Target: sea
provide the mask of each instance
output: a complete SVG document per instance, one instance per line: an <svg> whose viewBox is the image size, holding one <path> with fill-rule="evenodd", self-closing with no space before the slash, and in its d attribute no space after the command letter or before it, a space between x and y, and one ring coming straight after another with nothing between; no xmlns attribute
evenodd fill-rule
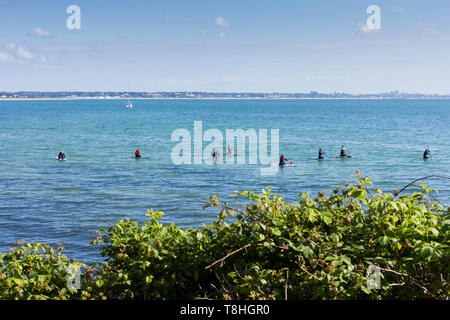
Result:
<svg viewBox="0 0 450 320"><path fill-rule="evenodd" d="M312 194L357 181L356 170L371 178L374 185L388 192L402 187L414 179L432 175L450 176L450 100L404 100L400 99L356 100L317 99L303 100L133 100L133 108L126 108L126 100L93 99L89 100L20 100L0 101L0 252L6 253L18 241L63 244L67 256L89 263L102 261L99 250L89 244L101 227L107 228L126 218L143 223L149 209L165 212L160 222L167 224L173 223L182 228L200 227L215 220L218 210L214 208L202 210L205 199L215 194L228 201L234 191L252 190L258 192L267 186L293 204L301 193L308 192ZM182 141L192 146L191 153L198 152L199 146L194 147L194 123L202 123L200 156L204 150L209 159L207 132L223 133L223 153L226 149L226 131L241 129L245 132L267 133L270 141L267 147L270 155L272 141L269 134L278 130L279 154L284 153L293 166L280 169L274 164L275 172L263 175L261 169L272 166L264 162L250 163L250 139L244 147L232 146L238 152L233 163L208 162L194 163L194 159L180 163L174 160L174 154L188 155L189 150L179 150ZM439 191L438 201L450 206L450 180L430 179L423 182ZM352 158L347 159L334 158L343 144ZM319 147L325 152L328 160L316 161ZM424 160L421 154L430 147L433 159ZM59 162L55 157L63 150L68 160ZM143 158L138 160L133 158L135 150L140 148ZM178 138L174 132L185 132L184 138ZM405 193L420 190L414 186Z"/></svg>

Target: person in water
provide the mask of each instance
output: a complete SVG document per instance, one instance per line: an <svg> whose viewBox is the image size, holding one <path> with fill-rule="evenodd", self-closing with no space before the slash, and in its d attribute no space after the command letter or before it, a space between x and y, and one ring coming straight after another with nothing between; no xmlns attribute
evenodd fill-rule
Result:
<svg viewBox="0 0 450 320"><path fill-rule="evenodd" d="M286 159L285 154L282 154L280 157L279 165L281 166L285 166L286 165L286 161L288 161L288 159Z"/></svg>
<svg viewBox="0 0 450 320"><path fill-rule="evenodd" d="M212 154L212 158L214 159L218 159L220 156L220 155L219 151L216 151L215 148Z"/></svg>
<svg viewBox="0 0 450 320"><path fill-rule="evenodd" d="M64 160L65 158L65 156L64 151L61 151L58 155L58 160Z"/></svg>
<svg viewBox="0 0 450 320"><path fill-rule="evenodd" d="M326 154L322 151L321 147L319 150L318 159L324 159L324 154Z"/></svg>
<svg viewBox="0 0 450 320"><path fill-rule="evenodd" d="M429 148L428 148L424 151L423 156L423 158L426 159L430 158L428 157L431 156L431 152Z"/></svg>
<svg viewBox="0 0 450 320"><path fill-rule="evenodd" d="M135 157L138 158L142 157L140 150L141 149L137 149L135 152Z"/></svg>
<svg viewBox="0 0 450 320"><path fill-rule="evenodd" d="M344 145L343 144L340 150L340 157L345 157L343 158L347 157L346 150Z"/></svg>

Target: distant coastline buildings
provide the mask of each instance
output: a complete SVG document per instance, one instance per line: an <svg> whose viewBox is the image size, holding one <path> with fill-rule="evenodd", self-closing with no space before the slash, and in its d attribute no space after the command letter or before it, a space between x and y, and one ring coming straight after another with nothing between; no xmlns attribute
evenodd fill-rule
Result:
<svg viewBox="0 0 450 320"><path fill-rule="evenodd" d="M285 93L277 92L267 93L235 92L226 93L210 92L104 92L98 91L94 92L72 91L47 92L25 91L19 91L17 92L0 92L0 99L91 99L126 99L130 98L139 99L232 99L325 99L450 99L450 95L411 93L401 93L394 91L382 93L366 94L353 94L336 92L330 93L320 93L316 91L312 91L308 93Z"/></svg>

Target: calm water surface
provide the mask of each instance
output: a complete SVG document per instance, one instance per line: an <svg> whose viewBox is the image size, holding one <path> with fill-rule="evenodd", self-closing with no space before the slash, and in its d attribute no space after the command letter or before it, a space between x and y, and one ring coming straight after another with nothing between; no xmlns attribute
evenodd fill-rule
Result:
<svg viewBox="0 0 450 320"><path fill-rule="evenodd" d="M450 100L247 100L136 100L131 110L125 108L125 100L88 100L84 101L0 101L0 251L5 252L18 240L65 244L67 256L90 262L99 259L96 249L91 249L89 243L99 228L110 225L126 217L142 222L148 209L164 211L163 223L173 222L182 227L194 227L214 221L216 210L201 211L203 199L215 193L225 197L235 190L260 189L269 185L293 202L300 192L316 192L355 180L356 169L371 177L373 182L387 191L400 187L415 178L432 174L449 175L450 153ZM280 151L296 163L296 167L282 169L276 176L260 176L260 165L173 165L169 156L176 143L171 141L171 133L178 128L185 128L193 134L194 120L203 120L203 130L218 128L225 134L225 129L280 129ZM345 160L321 161L306 160L316 156L320 146L329 155L337 155L343 143L354 158ZM427 183L440 191L439 200L450 205L450 182L441 180L432 180ZM148 159L135 160L130 157L138 147ZM425 161L420 157L427 146L431 148L433 159ZM68 160L60 163L55 158L60 150L65 151Z"/></svg>

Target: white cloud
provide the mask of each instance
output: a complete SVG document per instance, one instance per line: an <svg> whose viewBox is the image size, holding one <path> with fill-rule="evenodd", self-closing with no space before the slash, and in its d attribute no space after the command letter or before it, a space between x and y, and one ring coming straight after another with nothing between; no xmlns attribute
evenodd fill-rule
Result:
<svg viewBox="0 0 450 320"><path fill-rule="evenodd" d="M200 33L205 34L206 34L206 30L204 29L202 29L201 28Z"/></svg>
<svg viewBox="0 0 450 320"><path fill-rule="evenodd" d="M225 32L219 32L219 37L224 38L225 36Z"/></svg>
<svg viewBox="0 0 450 320"><path fill-rule="evenodd" d="M51 35L50 32L49 32L38 27L37 27L32 30L33 35L37 36L38 37L49 37Z"/></svg>
<svg viewBox="0 0 450 320"><path fill-rule="evenodd" d="M217 17L216 20L216 25L220 27L227 27L229 26L229 22L228 22L222 17Z"/></svg>
<svg viewBox="0 0 450 320"><path fill-rule="evenodd" d="M22 47L18 46L14 43L10 43L5 46L8 52L0 52L0 62L16 62L35 61L43 63L47 61L46 57L42 55L43 54L38 55Z"/></svg>
<svg viewBox="0 0 450 320"><path fill-rule="evenodd" d="M26 60L33 60L35 57L35 55L25 49L21 47L18 47L16 51L16 57L25 59Z"/></svg>
<svg viewBox="0 0 450 320"><path fill-rule="evenodd" d="M368 25L360 22L358 24L358 33L362 33L365 34L378 31L377 29L372 29L367 26Z"/></svg>

